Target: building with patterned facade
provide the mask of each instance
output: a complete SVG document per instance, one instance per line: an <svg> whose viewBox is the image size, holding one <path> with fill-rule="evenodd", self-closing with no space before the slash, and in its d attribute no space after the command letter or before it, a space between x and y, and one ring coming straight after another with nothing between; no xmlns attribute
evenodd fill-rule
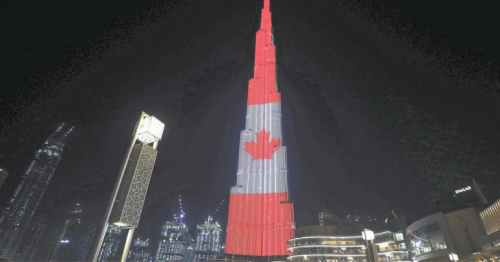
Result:
<svg viewBox="0 0 500 262"><path fill-rule="evenodd" d="M172 221L166 221L162 226L159 239L156 253L155 257L155 261L159 262L163 262L181 260L181 261L185 259L186 251L186 247L191 238L188 231L189 229L186 224L181 221L182 212L181 215L174 215Z"/></svg>
<svg viewBox="0 0 500 262"><path fill-rule="evenodd" d="M214 222L212 216L208 216L208 217L204 224L198 224L197 227L196 238L196 242L194 250L194 261L207 261L214 258L221 253L222 249L221 244L221 238L222 230L218 222Z"/></svg>
<svg viewBox="0 0 500 262"><path fill-rule="evenodd" d="M286 155L286 148L283 144L281 121L281 94L277 91L276 70L276 59L270 8L270 0L264 0L264 7L261 13L261 24L256 36L254 77L249 81L245 129L240 134L239 155L236 184L231 188L225 254L231 257L246 257L255 260L265 259L280 260L287 256L288 240L294 236L295 228L293 204L290 200L287 178L288 174Z"/></svg>
<svg viewBox="0 0 500 262"><path fill-rule="evenodd" d="M21 244L28 229L31 221L45 192L45 191L51 180L61 159L64 146L67 138L73 129L73 127L69 128L63 123L52 133L39 150L37 150L33 159L23 176L21 181L16 189L7 206L0 215L0 257L10 260L18 259L21 254Z"/></svg>

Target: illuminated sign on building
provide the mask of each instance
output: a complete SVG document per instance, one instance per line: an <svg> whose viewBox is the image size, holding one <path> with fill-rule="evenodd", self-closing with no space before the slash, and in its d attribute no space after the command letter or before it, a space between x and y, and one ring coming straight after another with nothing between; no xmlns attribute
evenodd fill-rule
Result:
<svg viewBox="0 0 500 262"><path fill-rule="evenodd" d="M471 186L467 186L467 187L461 189L455 190L455 194L457 194L468 191L472 190Z"/></svg>

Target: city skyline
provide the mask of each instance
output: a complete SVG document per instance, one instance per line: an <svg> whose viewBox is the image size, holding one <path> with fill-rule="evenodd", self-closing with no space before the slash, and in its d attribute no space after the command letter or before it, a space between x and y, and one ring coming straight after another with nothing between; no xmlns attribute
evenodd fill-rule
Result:
<svg viewBox="0 0 500 262"><path fill-rule="evenodd" d="M324 207L337 214L358 214L382 217L391 210L414 219L436 212L463 183L475 180L482 186L489 202L499 198L499 126L498 38L484 25L498 26L489 5L485 3L472 7L457 3L450 5L434 3L428 11L415 4L383 0L362 4L356 1L293 1L273 0L272 7L277 55L279 89L283 97L283 132L288 150L289 186L294 198L297 225L307 225L316 222L315 214ZM244 129L247 80L252 78L255 33L260 25L260 11L263 1L219 1L215 3L192 2L188 3L148 1L142 3L131 1L114 6L83 4L87 15L102 9L101 17L93 22L69 5L59 6L65 11L57 17L48 9L30 17L24 11L33 9L20 3L0 12L13 12L6 33L11 52L2 63L7 64L6 96L1 96L2 112L0 166L10 172L0 191L0 207L4 207L18 185L34 151L61 120L76 125L62 161L48 188L39 210L54 217L62 217L75 199L97 206L108 197L125 151L124 145L135 123L131 120L143 109L166 123L165 134L146 200L139 230L151 223L151 228L161 226L180 192L184 195L186 213L185 222L192 228L202 221L222 199L229 199L228 189L236 184L234 173L238 166L239 132ZM227 227L228 200L217 215L222 228ZM37 35L45 30L50 33L48 37ZM59 19L45 19L50 14Z"/></svg>
<svg viewBox="0 0 500 262"><path fill-rule="evenodd" d="M68 136L75 127L67 127L63 122L47 139L35 153L32 161L24 173L21 181L16 188L15 192L9 200L7 207L3 209L0 215L0 257L8 259L18 259L22 256L24 251L21 243L26 242L25 238L39 205L43 198L46 190L61 160L64 146Z"/></svg>

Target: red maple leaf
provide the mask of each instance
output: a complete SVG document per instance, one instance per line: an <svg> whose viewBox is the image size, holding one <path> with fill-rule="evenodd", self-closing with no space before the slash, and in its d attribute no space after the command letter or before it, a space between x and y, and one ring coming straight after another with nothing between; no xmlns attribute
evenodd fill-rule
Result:
<svg viewBox="0 0 500 262"><path fill-rule="evenodd" d="M270 132L266 132L264 127L261 132L256 134L257 143L253 141L253 140L249 142L245 142L245 146L244 150L253 156L253 160L264 159L272 159L272 155L280 148L281 139L277 140L273 138L270 142L269 140L270 136Z"/></svg>

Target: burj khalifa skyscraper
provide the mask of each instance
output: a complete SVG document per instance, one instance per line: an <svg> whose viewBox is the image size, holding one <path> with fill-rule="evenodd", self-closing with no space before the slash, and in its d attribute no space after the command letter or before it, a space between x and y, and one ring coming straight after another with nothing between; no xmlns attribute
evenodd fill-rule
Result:
<svg viewBox="0 0 500 262"><path fill-rule="evenodd" d="M260 29L256 35L254 78L249 81L246 121L245 129L241 132L236 186L231 188L226 244L226 254L236 256L249 256L255 259L269 257L282 257L287 255L287 240L293 237L295 233L294 210L288 190L287 173L286 148L283 143L281 120L281 94L277 91L275 46L273 40L270 6L269 0L264 0Z"/></svg>

